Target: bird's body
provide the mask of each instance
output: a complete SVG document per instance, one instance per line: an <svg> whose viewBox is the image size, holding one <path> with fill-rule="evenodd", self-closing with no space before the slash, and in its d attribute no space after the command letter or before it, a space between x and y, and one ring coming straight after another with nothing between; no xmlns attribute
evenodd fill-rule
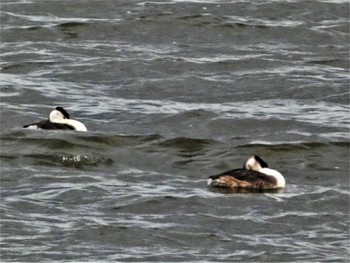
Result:
<svg viewBox="0 0 350 263"><path fill-rule="evenodd" d="M78 121L70 119L70 117L66 110L65 110L61 107L57 107L49 114L49 119L26 125L23 126L23 128L34 129L60 130L70 130L83 131L87 131L87 129L84 124Z"/></svg>
<svg viewBox="0 0 350 263"><path fill-rule="evenodd" d="M208 182L208 186L218 187L235 188L242 188L262 190L265 189L275 189L284 188L285 184L285 179L278 171L268 168L266 163L258 156L253 156L246 161L243 168L234 169L209 177Z"/></svg>

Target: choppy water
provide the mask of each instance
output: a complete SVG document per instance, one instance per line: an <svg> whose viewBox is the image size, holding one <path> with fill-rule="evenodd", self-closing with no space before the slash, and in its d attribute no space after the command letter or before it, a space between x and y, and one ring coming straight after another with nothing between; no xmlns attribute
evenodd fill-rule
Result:
<svg viewBox="0 0 350 263"><path fill-rule="evenodd" d="M348 1L214 1L111 1L15 1L3 0L1 4L1 128L1 261L32 262L47 261L131 261L320 262L348 262L350 256L349 227L349 5ZM286 177L287 186L283 192L258 194L217 191L206 187L206 179L210 175L241 166L244 159L253 154L258 154ZM46 118L54 106L64 106L72 117L86 124L89 133L23 130L20 126Z"/></svg>

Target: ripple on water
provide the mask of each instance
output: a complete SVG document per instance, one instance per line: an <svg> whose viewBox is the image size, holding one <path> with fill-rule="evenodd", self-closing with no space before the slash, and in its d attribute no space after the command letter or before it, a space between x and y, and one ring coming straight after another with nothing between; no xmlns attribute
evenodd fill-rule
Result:
<svg viewBox="0 0 350 263"><path fill-rule="evenodd" d="M141 2L140 1L100 1L2 1L1 101L1 203L1 260L6 261L148 261L155 262L184 261L240 262L321 261L347 262L349 257L349 170L348 11L348 0L301 1L241 1L183 0ZM245 193L213 191L205 185L209 175L241 166L246 157L258 153L272 167L282 172L287 182L286 188L278 193ZM57 103L87 125L89 133L46 131L31 131L14 128L47 117L48 112Z"/></svg>

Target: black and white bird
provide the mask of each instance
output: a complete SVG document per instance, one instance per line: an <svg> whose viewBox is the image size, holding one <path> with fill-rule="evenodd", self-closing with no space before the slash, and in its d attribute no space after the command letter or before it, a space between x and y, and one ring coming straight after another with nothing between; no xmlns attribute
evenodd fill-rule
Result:
<svg viewBox="0 0 350 263"><path fill-rule="evenodd" d="M285 180L282 174L275 170L269 168L266 162L262 160L259 156L255 155L246 160L242 168L235 169L224 172L214 176L210 176L207 182L208 186L229 188L233 188L261 190L265 190L280 189L285 187Z"/></svg>
<svg viewBox="0 0 350 263"><path fill-rule="evenodd" d="M87 130L86 126L82 123L76 120L70 119L70 117L66 110L61 107L56 107L50 114L48 120L45 120L38 122L22 126L24 127L22 128L35 129L47 129L54 130L52 129L61 130L70 130L83 131L87 131Z"/></svg>

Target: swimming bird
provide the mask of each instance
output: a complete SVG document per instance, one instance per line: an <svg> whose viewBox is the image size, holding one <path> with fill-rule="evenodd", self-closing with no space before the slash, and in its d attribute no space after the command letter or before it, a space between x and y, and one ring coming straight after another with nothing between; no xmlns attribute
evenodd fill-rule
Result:
<svg viewBox="0 0 350 263"><path fill-rule="evenodd" d="M258 156L254 155L245 161L243 168L234 169L221 173L217 175L210 176L207 182L208 186L228 188L250 189L261 190L267 190L285 188L285 180L282 174L277 171L273 169L268 168L268 164Z"/></svg>
<svg viewBox="0 0 350 263"><path fill-rule="evenodd" d="M22 126L24 127L22 128L37 129L51 129L70 130L83 131L87 131L87 129L84 124L78 121L72 119L71 120L69 115L66 110L61 107L56 107L50 114L48 120L45 120L38 122Z"/></svg>

